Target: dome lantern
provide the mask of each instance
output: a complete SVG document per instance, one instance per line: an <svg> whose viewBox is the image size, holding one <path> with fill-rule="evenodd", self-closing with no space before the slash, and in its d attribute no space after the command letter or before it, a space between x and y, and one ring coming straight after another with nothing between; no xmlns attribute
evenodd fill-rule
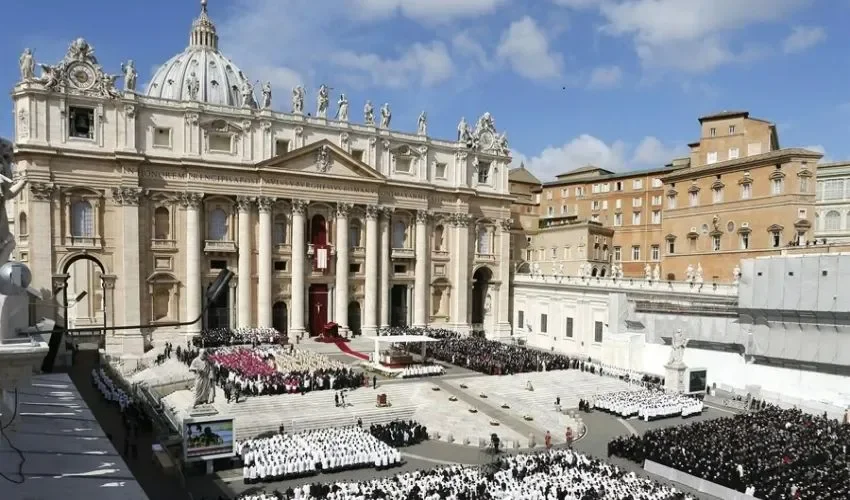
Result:
<svg viewBox="0 0 850 500"><path fill-rule="evenodd" d="M215 25L209 17L207 11L207 0L201 0L202 11L199 17L194 21L190 35L190 41L189 46L193 48L197 47L210 49L214 50L218 50L218 37Z"/></svg>

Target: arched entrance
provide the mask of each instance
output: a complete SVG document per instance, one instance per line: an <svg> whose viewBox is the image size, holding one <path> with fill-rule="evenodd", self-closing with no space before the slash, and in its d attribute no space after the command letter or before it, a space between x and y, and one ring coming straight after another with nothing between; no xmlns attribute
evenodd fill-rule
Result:
<svg viewBox="0 0 850 500"><path fill-rule="evenodd" d="M230 294L226 292L220 294L214 302L210 302L205 317L205 322L204 327L207 329L230 328ZM212 284L207 286L207 293Z"/></svg>
<svg viewBox="0 0 850 500"><path fill-rule="evenodd" d="M314 270L326 269L320 265L328 265L329 256L327 255L328 233L327 223L324 217L317 214L312 217L310 221L310 242L313 246L315 253L313 259Z"/></svg>
<svg viewBox="0 0 850 500"><path fill-rule="evenodd" d="M286 335L288 330L288 311L286 303L281 301L279 301L273 304L272 315L273 328L282 334Z"/></svg>
<svg viewBox="0 0 850 500"><path fill-rule="evenodd" d="M490 283L492 279L492 271L486 267L480 267L473 275L472 306L472 324L483 324L487 313L486 308L488 307L487 300L487 296Z"/></svg>
<svg viewBox="0 0 850 500"><path fill-rule="evenodd" d="M329 294L328 286L324 284L312 284L309 289L308 300L309 314L308 325L311 336L317 336L322 334L325 326L329 320L328 312Z"/></svg>
<svg viewBox="0 0 850 500"><path fill-rule="evenodd" d="M596 277L597 276L599 271L598 268L594 267L593 267L591 272L591 276L594 277Z"/></svg>
<svg viewBox="0 0 850 500"><path fill-rule="evenodd" d="M108 324L107 314L112 314L106 307L106 289L103 276L107 274L105 267L100 260L90 254L78 254L68 259L62 267L62 274L65 278L64 283L54 283L52 292L54 296L61 292L62 296L60 305L70 305L69 301L85 292L85 296L67 309L58 311L62 315L65 328L73 328L91 326L98 330L101 326L105 328Z"/></svg>
<svg viewBox="0 0 850 500"><path fill-rule="evenodd" d="M359 301L351 301L348 306L348 325L351 332L355 335L359 335L361 332L361 307Z"/></svg>

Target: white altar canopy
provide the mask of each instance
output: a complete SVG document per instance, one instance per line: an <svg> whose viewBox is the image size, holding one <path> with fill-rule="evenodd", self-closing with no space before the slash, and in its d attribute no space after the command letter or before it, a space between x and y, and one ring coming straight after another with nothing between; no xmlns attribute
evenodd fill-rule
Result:
<svg viewBox="0 0 850 500"><path fill-rule="evenodd" d="M380 364L380 346L382 343L386 344L401 343L418 343L439 342L440 339L438 339L423 335L401 335L397 336L376 336L372 337L375 343L373 361L375 363ZM423 358L424 356L424 350L423 352Z"/></svg>

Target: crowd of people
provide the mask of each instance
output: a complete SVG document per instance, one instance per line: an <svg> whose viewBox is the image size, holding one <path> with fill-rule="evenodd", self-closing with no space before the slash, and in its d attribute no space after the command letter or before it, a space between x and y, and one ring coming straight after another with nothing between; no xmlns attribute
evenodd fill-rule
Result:
<svg viewBox="0 0 850 500"><path fill-rule="evenodd" d="M260 345L252 347L232 346L211 350L209 358L213 366L216 382L224 389L226 396L235 394L237 403L240 395L254 396L280 394L303 393L319 390L337 390L361 387L366 383L364 374L326 356L312 351L299 350L291 346Z"/></svg>
<svg viewBox="0 0 850 500"><path fill-rule="evenodd" d="M331 428L307 431L291 435L283 434L237 442L237 453L243 464L243 481L247 484L274 482L323 473L331 473L360 468L373 467L379 470L398 466L403 463L399 451L358 426L340 428Z"/></svg>
<svg viewBox="0 0 850 500"><path fill-rule="evenodd" d="M441 375L445 373L445 369L439 365L414 365L403 368L396 376L398 378L417 378Z"/></svg>
<svg viewBox="0 0 850 500"><path fill-rule="evenodd" d="M621 437L610 442L608 453L640 463L650 460L731 489L747 493L764 500L794 499L833 500L850 498L850 464L847 453L850 442L850 426L824 417L810 415L796 409L783 409L767 404L764 409L731 417L702 421L688 425L648 431L643 436Z"/></svg>
<svg viewBox="0 0 850 500"><path fill-rule="evenodd" d="M614 499L621 500L674 500L690 498L675 489L622 470L617 467L570 450L560 449L537 454L521 454L502 458L496 465L495 471L469 466L455 465L429 470L418 470L362 482L338 482L330 484L307 484L281 492L272 493L270 497L261 498L262 493L251 493L240 498L258 500L273 498L280 500L354 500L377 498L398 500L417 499L443 499L476 500L492 499L565 500L571 499L592 500Z"/></svg>
<svg viewBox="0 0 850 500"><path fill-rule="evenodd" d="M703 411L703 402L696 398L679 394L667 393L659 389L642 389L635 391L622 391L607 394L597 397L594 404L595 408L622 418L629 418L636 417L647 421L678 416L687 417L699 414Z"/></svg>
<svg viewBox="0 0 850 500"><path fill-rule="evenodd" d="M235 345L246 345L279 344L283 343L286 337L273 328L241 328L235 329L221 328L203 330L199 335L193 337L192 342L195 347L202 348L211 348Z"/></svg>
<svg viewBox="0 0 850 500"><path fill-rule="evenodd" d="M369 431L371 435L383 442L393 447L398 448L415 445L429 439L429 436L426 427L412 420L404 421L399 420L384 424L375 424L371 425Z"/></svg>
<svg viewBox="0 0 850 500"><path fill-rule="evenodd" d="M112 380L106 373L103 368L93 368L91 373L92 377L92 383L102 395L106 401L117 404L123 414L129 407L134 406L134 401L125 391L115 384Z"/></svg>

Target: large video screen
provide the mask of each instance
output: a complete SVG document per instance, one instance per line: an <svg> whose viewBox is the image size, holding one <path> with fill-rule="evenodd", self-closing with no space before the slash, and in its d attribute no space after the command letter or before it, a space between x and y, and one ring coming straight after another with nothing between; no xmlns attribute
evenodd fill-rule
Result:
<svg viewBox="0 0 850 500"><path fill-rule="evenodd" d="M697 392L705 392L707 385L707 370L703 369L689 371L689 381L688 392L692 393Z"/></svg>
<svg viewBox="0 0 850 500"><path fill-rule="evenodd" d="M232 456L235 449L235 441L234 423L232 418L220 418L216 419L192 420L188 419L184 423L183 435L184 439L184 454L186 460L207 459Z"/></svg>

